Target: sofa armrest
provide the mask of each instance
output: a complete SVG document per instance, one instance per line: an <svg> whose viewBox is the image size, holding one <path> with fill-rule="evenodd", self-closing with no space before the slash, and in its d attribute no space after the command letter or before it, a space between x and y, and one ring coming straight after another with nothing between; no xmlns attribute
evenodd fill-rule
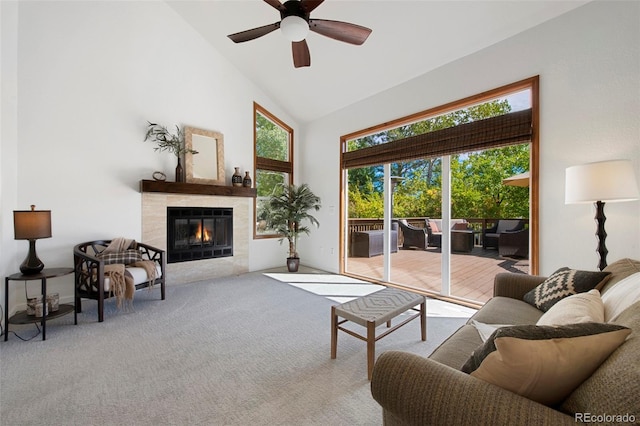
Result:
<svg viewBox="0 0 640 426"><path fill-rule="evenodd" d="M405 352L390 351L381 354L374 367L371 385L372 396L383 408L385 425L461 425L465 424L486 425L564 425L575 424L573 417L478 379L432 360Z"/></svg>
<svg viewBox="0 0 640 426"><path fill-rule="evenodd" d="M494 297L498 296L514 298L515 299L522 300L525 294L536 287L546 279L546 277L533 275L510 273L498 273L494 279L494 290L493 295Z"/></svg>

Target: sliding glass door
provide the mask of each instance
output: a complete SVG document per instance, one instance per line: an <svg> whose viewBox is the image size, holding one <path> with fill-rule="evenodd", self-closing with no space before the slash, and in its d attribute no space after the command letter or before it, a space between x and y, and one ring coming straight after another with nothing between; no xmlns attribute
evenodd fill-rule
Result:
<svg viewBox="0 0 640 426"><path fill-rule="evenodd" d="M503 271L526 273L533 272L530 261L532 240L530 177L537 153L533 143L532 87L526 86L451 112L442 113L368 135L343 140L343 194L344 222L342 272L379 282L386 282L473 303L483 303L491 297L493 277ZM497 230L508 234L495 236Z"/></svg>

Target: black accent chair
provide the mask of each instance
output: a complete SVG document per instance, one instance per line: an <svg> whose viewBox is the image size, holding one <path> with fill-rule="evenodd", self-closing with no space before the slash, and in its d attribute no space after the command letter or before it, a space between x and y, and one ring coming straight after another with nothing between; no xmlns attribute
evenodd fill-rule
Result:
<svg viewBox="0 0 640 426"><path fill-rule="evenodd" d="M483 231L483 249L494 248L499 248L500 244L500 235L503 233L520 231L525 229L525 221L516 219L500 219L490 228L485 228Z"/></svg>
<svg viewBox="0 0 640 426"><path fill-rule="evenodd" d="M405 218L397 221L403 236L403 249L408 249L411 247L415 247L421 249L426 249L428 241L427 232L426 228L420 228L412 225L407 222Z"/></svg>
<svg viewBox="0 0 640 426"><path fill-rule="evenodd" d="M77 324L77 314L82 311L81 298L97 300L98 306L98 322L104 322L104 301L114 295L106 288L104 271L105 261L97 256L110 244L111 240L99 240L82 243L75 246L73 251L75 275L75 320ZM149 260L155 262L159 274L152 283L144 278L134 279L135 290L160 284L161 299L165 301L165 286L166 260L165 251L143 243L135 242L136 248L140 253L142 260Z"/></svg>

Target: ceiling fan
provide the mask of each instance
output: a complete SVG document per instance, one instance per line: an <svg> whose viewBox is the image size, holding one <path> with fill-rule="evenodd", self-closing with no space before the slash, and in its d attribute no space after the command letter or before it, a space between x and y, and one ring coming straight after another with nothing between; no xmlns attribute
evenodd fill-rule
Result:
<svg viewBox="0 0 640 426"><path fill-rule="evenodd" d="M228 35L230 39L236 43L246 42L263 36L277 29L281 29L284 36L292 42L293 63L296 68L310 66L310 55L308 46L305 39L310 30L330 38L355 45L363 44L372 30L365 27L350 23L338 21L319 19L310 19L310 13L320 5L325 0L288 0L284 4L277 0L263 0L281 13L281 21L275 23Z"/></svg>

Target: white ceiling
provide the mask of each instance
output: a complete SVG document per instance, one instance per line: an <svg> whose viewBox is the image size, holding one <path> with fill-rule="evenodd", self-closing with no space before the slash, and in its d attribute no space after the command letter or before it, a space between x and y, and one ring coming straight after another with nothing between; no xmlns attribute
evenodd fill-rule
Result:
<svg viewBox="0 0 640 426"><path fill-rule="evenodd" d="M372 33L363 45L356 46L334 40L312 32L306 38L311 54L311 67L293 68L290 43L277 31L248 42L237 44L228 39L226 35L280 21L280 13L262 0L182 0L166 2L243 74L263 90L299 123L309 122L503 40L582 5L588 1L543 1L525 0L491 1L372 0L364 1L327 0L311 13L311 18L352 22L373 29Z"/></svg>

